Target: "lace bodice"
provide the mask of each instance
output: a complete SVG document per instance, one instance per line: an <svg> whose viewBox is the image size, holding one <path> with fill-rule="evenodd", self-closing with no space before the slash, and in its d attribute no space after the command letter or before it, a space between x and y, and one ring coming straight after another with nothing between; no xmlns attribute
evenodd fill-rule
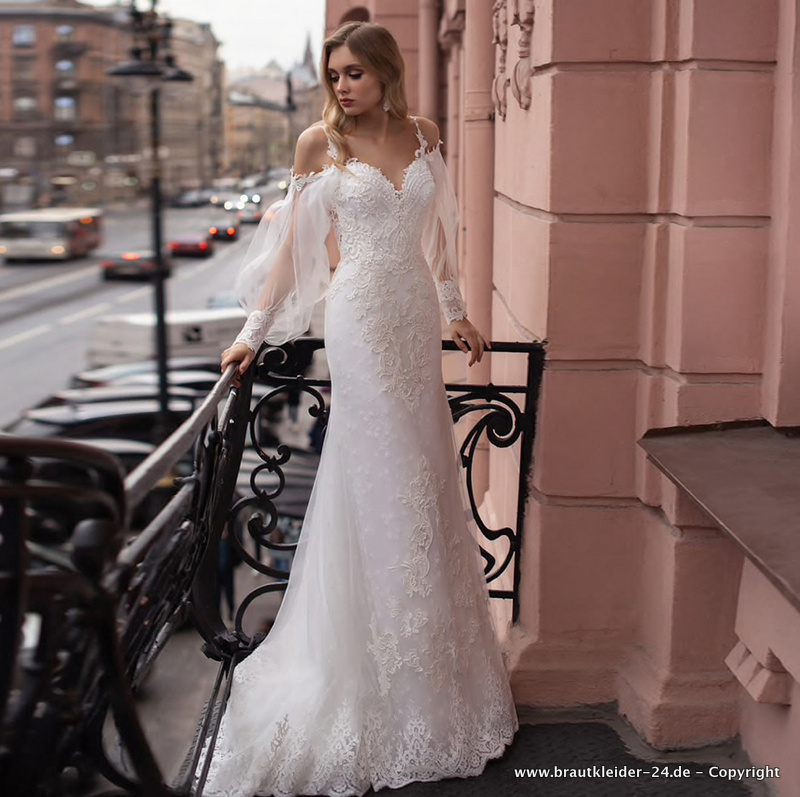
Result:
<svg viewBox="0 0 800 797"><path fill-rule="evenodd" d="M422 244L423 228L434 198L435 188L431 174L424 159L427 143L417 126L419 145L412 161L404 170L402 186L398 189L378 168L354 158L348 159L333 197L332 216L342 261L370 262L390 268L403 266L423 259ZM329 155L334 159L337 155L333 142L329 142Z"/></svg>
<svg viewBox="0 0 800 797"><path fill-rule="evenodd" d="M402 188L399 192L376 167L351 159L346 165L351 174L340 180L338 189L334 195L333 220L342 261L372 262L381 267L399 267L412 262L424 260L421 243L423 226L433 200L434 190L433 181L424 161L417 157L407 168Z"/></svg>
<svg viewBox="0 0 800 797"><path fill-rule="evenodd" d="M467 316L456 279L455 238L457 231L457 212L454 194L438 146L431 150L417 124L418 149L404 173L402 186L398 189L378 168L351 157L342 170L331 164L318 173L305 176L294 176L287 198L277 210L272 221L258 228L236 287L244 308L266 314L253 318L238 340L252 347L259 337L277 345L301 334L307 329L314 303L325 293L331 272L324 240L332 223L335 231L342 265L359 262L363 267L382 270L383 274L425 266L434 275L441 308L448 322Z"/></svg>

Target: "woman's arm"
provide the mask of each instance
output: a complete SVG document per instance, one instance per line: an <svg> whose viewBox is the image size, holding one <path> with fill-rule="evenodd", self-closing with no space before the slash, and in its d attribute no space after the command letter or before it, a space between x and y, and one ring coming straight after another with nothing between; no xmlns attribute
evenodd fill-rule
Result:
<svg viewBox="0 0 800 797"><path fill-rule="evenodd" d="M417 121L428 146L426 154L436 187L436 194L433 211L423 238L423 246L436 283L437 293L441 309L447 323L450 336L461 350L470 354L469 366L480 361L485 350L491 348L490 344L482 334L467 318L467 309L459 288L457 276L456 241L458 230L458 209L456 197L448 171L441 156L439 130L437 125L429 119L419 117Z"/></svg>
<svg viewBox="0 0 800 797"><path fill-rule="evenodd" d="M319 175L329 161L327 154L327 138L322 127L317 125L300 134L296 148L292 182L286 197L281 203L271 221L262 220L246 256L242 271L237 281L237 292L242 303L250 313L244 326L231 347L223 351L221 363L223 371L232 363L239 363L239 373L243 373L250 365L260 345L269 338L277 345L302 333L313 306L323 293L329 277L328 234L330 223L325 207L325 191L315 188L313 175Z"/></svg>

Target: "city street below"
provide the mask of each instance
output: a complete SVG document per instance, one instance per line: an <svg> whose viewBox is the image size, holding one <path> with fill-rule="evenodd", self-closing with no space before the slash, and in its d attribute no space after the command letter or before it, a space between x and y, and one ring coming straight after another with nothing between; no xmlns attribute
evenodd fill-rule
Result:
<svg viewBox="0 0 800 797"><path fill-rule="evenodd" d="M91 328L99 317L153 311L153 287L147 282L103 281L100 264L105 257L116 256L127 251L151 249L149 212L144 202L130 207L109 209L104 217L105 241L92 256L62 263L19 262L0 266L0 371L5 375L6 385L0 395L0 428L6 428L24 410L35 405L56 391L68 386L72 375L88 367L86 356ZM167 310L206 309L215 296L227 299L255 225L242 227L238 241L216 243L212 256L202 259L175 258L173 274L167 282ZM165 242L178 235L208 231L209 226L224 219L227 212L211 207L165 211Z"/></svg>

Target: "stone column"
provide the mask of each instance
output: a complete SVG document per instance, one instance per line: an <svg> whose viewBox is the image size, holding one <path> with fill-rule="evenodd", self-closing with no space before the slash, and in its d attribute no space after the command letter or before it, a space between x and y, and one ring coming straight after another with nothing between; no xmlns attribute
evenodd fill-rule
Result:
<svg viewBox="0 0 800 797"><path fill-rule="evenodd" d="M418 85L419 99L418 106L420 115L439 123L438 82L438 50L437 31L438 13L437 0L419 0L418 27Z"/></svg>
<svg viewBox="0 0 800 797"><path fill-rule="evenodd" d="M462 221L465 232L465 257L462 264L462 284L471 320L487 337L491 336L494 179L494 108L491 92L494 75L494 46L492 40L492 5L490 0L467 0L464 39L464 111L465 125L462 151L465 163L464 183L465 215ZM472 369L469 381L488 381L490 376L489 362L485 361Z"/></svg>
<svg viewBox="0 0 800 797"><path fill-rule="evenodd" d="M764 367L761 414L773 424L779 426L795 426L800 424L800 405L797 400L800 383L800 266L800 220L798 216L800 201L800 81L797 77L800 66L800 39L798 35L798 9L795 0L782 0L778 5L780 16L780 32L777 43L777 60L775 72L775 104L772 170L772 221L765 322Z"/></svg>

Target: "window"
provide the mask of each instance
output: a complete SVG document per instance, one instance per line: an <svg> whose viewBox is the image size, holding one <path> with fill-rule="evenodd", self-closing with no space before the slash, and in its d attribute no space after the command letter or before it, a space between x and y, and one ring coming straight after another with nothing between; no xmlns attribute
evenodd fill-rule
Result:
<svg viewBox="0 0 800 797"><path fill-rule="evenodd" d="M14 79L20 81L36 81L36 58L29 56L15 56L13 60Z"/></svg>
<svg viewBox="0 0 800 797"><path fill-rule="evenodd" d="M74 136L70 134L61 134L56 136L54 140L55 145L60 148L64 148L71 147L74 143Z"/></svg>
<svg viewBox="0 0 800 797"><path fill-rule="evenodd" d="M54 99L54 118L61 121L68 120L72 120L76 119L76 101L74 97L61 96Z"/></svg>
<svg viewBox="0 0 800 797"><path fill-rule="evenodd" d="M56 32L59 42L68 42L72 40L74 32L74 28L69 25L61 25L56 27Z"/></svg>
<svg viewBox="0 0 800 797"><path fill-rule="evenodd" d="M75 73L75 64L72 60L64 59L56 62L55 67L58 77L72 77Z"/></svg>
<svg viewBox="0 0 800 797"><path fill-rule="evenodd" d="M38 109L38 103L35 96L27 95L21 95L14 98L14 107L15 113L18 118L30 117L34 115Z"/></svg>
<svg viewBox="0 0 800 797"><path fill-rule="evenodd" d="M26 158L31 158L36 156L36 139L29 136L24 136L16 139L14 143L14 153L15 157Z"/></svg>
<svg viewBox="0 0 800 797"><path fill-rule="evenodd" d="M36 31L34 26L30 25L18 25L14 27L13 38L13 44L17 47L33 47L36 43Z"/></svg>

